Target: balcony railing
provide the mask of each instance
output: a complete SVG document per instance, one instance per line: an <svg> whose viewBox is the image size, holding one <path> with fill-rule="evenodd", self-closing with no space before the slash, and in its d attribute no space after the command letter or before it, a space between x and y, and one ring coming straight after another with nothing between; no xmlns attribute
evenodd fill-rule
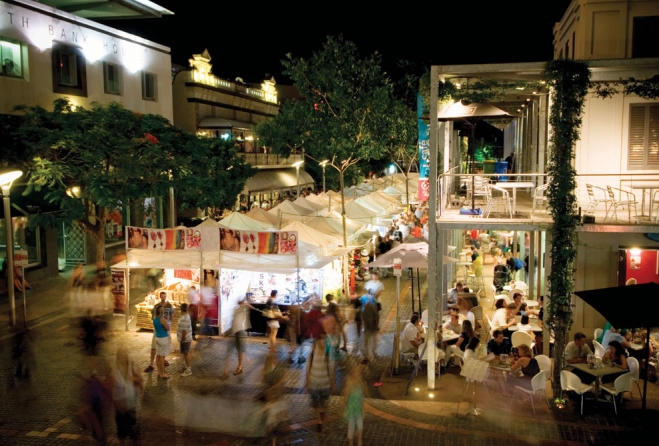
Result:
<svg viewBox="0 0 659 446"><path fill-rule="evenodd" d="M489 215L485 219L496 219L513 222L528 221L542 223L551 223L552 219L547 209L547 192L537 195L534 207L534 197L537 187L548 183L550 179L547 174L531 173L499 174L459 174L452 170L439 176L438 185L438 221L456 221L485 217L481 215L465 215L460 213L460 208L479 208L483 213L488 206L488 197L485 185L497 186L506 191L494 190L495 198L507 194L514 207L513 218L500 200L493 201ZM575 214L594 216L594 223L611 224L646 225L659 226L659 173L655 174L592 174L576 175L576 186L577 208ZM523 183L526 187L515 187Z"/></svg>
<svg viewBox="0 0 659 446"><path fill-rule="evenodd" d="M269 153L239 152L239 155L243 157L248 163L255 167L292 167L293 164L299 161L304 161L304 154L292 154L288 157L284 157L280 155Z"/></svg>

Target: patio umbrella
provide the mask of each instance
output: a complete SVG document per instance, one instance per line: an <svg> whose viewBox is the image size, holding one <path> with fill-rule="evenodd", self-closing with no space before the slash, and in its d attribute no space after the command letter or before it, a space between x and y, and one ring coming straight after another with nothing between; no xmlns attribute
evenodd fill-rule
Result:
<svg viewBox="0 0 659 446"><path fill-rule="evenodd" d="M659 311L659 284L652 282L630 286L621 286L592 290L578 291L574 293L599 312L616 328L647 328L647 334L645 342L646 358L646 368L649 357L649 339L650 329L659 325L657 315ZM637 303L643 312L621 311L621 303L632 300ZM646 409L647 375L644 384L644 390L642 402L642 408Z"/></svg>

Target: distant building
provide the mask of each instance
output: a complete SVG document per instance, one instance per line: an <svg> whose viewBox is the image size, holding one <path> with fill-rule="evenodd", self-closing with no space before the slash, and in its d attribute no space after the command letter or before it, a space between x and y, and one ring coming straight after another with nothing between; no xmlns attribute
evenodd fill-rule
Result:
<svg viewBox="0 0 659 446"><path fill-rule="evenodd" d="M190 61L190 68L186 70L175 69L173 85L174 109L174 124L184 130L195 133L199 136L217 138L234 138L240 146L240 153L251 165L261 170L248 181L244 189L242 200L249 204L277 201L284 195L296 191L297 185L296 169L292 166L295 162L304 161L304 154L293 154L287 158L267 152L267 149L260 145L253 130L255 125L273 117L278 113L280 107L276 83L273 77L266 79L259 85L249 84L238 78L234 81L226 80L213 75L210 55L206 49L203 53L193 55ZM313 187L313 180L304 170L300 169L300 187Z"/></svg>

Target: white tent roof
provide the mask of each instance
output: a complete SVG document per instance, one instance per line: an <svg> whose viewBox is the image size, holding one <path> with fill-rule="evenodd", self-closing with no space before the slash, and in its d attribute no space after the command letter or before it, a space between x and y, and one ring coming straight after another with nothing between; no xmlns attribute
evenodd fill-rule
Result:
<svg viewBox="0 0 659 446"><path fill-rule="evenodd" d="M338 192L331 190L327 192L328 196L332 197L332 203L336 202L340 203L341 201L341 194ZM352 194L348 194L344 196L344 197L346 201L350 201L354 198ZM322 198L322 193L321 196Z"/></svg>
<svg viewBox="0 0 659 446"><path fill-rule="evenodd" d="M277 216L270 213L266 211L259 207L255 207L244 215L246 215L251 218L262 223L269 224L275 227L277 220Z"/></svg>
<svg viewBox="0 0 659 446"><path fill-rule="evenodd" d="M304 224L318 231L322 232L331 236L342 238L343 237L341 223L334 218L329 218L317 216L312 217L308 218L304 221Z"/></svg>
<svg viewBox="0 0 659 446"><path fill-rule="evenodd" d="M207 218L201 222L197 227L202 227L219 228L220 226L218 222L211 218Z"/></svg>
<svg viewBox="0 0 659 446"><path fill-rule="evenodd" d="M400 200L391 194L385 193L387 192L379 190L370 195L372 196L377 200L385 200L391 203L395 206L398 207L400 203Z"/></svg>
<svg viewBox="0 0 659 446"><path fill-rule="evenodd" d="M265 231L273 229L274 225L265 223L251 218L245 214L242 214L237 212L233 212L228 216L220 221L219 225L224 228L239 229L249 231Z"/></svg>
<svg viewBox="0 0 659 446"><path fill-rule="evenodd" d="M377 215L381 215L389 213L387 208L378 203L369 195L361 197L354 201L355 202L377 213Z"/></svg>
<svg viewBox="0 0 659 446"><path fill-rule="evenodd" d="M324 209L327 208L327 205L324 206L319 203L316 203L304 197L298 197L293 203L304 208L311 210L315 213Z"/></svg>
<svg viewBox="0 0 659 446"><path fill-rule="evenodd" d="M305 196L306 200L314 204L321 205L323 210L327 210L329 208L330 198L331 197L326 194L316 195L313 194L306 197ZM332 199L332 203L333 202L337 201L334 199Z"/></svg>
<svg viewBox="0 0 659 446"><path fill-rule="evenodd" d="M378 215L378 213L374 211L368 209L358 203L353 201L354 202L347 203L345 207L346 215L349 218L357 220L363 224L371 223ZM337 210L337 208L334 209Z"/></svg>
<svg viewBox="0 0 659 446"><path fill-rule="evenodd" d="M278 211L282 211L282 219L287 222L294 220L298 221L302 221L305 216L315 215L315 212L309 209L301 207L287 200L283 200L280 204L268 211L270 213L276 216L278 215Z"/></svg>
<svg viewBox="0 0 659 446"><path fill-rule="evenodd" d="M316 230L299 221L295 221L282 228L282 231L298 231L298 239L301 243L305 243L320 248L320 255L326 255L330 252L338 248L340 243L338 238Z"/></svg>

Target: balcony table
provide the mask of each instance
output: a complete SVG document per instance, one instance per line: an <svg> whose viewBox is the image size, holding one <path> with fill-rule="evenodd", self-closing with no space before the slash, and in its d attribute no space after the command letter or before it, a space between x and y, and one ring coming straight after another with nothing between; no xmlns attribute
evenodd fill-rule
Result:
<svg viewBox="0 0 659 446"><path fill-rule="evenodd" d="M512 189L512 213L514 217L516 213L516 199L517 189L526 189L531 188L531 189L535 188L535 184L532 182L513 182L501 181L496 183L496 187L504 189Z"/></svg>
<svg viewBox="0 0 659 446"><path fill-rule="evenodd" d="M641 203L642 207L641 212L641 217L648 217L644 213L645 196L646 190L649 190L649 216L652 217L652 210L653 204L652 197L654 189L659 189L659 179L655 180L647 180L639 182L632 180L621 180L621 183L625 183L625 186L633 190L642 190L642 199Z"/></svg>

